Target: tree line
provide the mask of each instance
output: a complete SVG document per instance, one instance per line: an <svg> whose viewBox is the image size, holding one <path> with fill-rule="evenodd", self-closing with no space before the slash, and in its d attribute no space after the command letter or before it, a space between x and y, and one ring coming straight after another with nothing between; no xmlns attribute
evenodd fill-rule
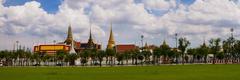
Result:
<svg viewBox="0 0 240 80"><path fill-rule="evenodd" d="M58 66L72 66L76 65L76 61L80 62L80 66L102 66L103 64L107 66L122 65L149 65L172 64L186 64L184 63L191 64L202 63L209 64L209 63L213 64L217 64L221 63L226 64L238 64L240 59L240 40L234 39L236 38L230 37L225 40L221 40L220 38L210 39L208 43L204 43L195 48L190 48L190 41L183 37L178 39L178 47L170 47L165 41L158 47L156 47L152 50L143 47L134 50L126 51L122 53L118 53L113 49L100 50L94 49L86 49L78 53L69 53L66 51L61 50L57 51L55 55L49 55L44 52L39 52L33 53L29 50L20 49L13 51L8 50L4 50L0 51L0 61L2 65L9 66L38 66L42 65L47 66L51 65Z"/></svg>

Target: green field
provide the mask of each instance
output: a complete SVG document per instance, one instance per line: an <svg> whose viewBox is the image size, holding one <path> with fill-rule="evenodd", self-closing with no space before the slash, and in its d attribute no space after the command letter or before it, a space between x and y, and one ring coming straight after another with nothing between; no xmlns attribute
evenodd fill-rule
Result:
<svg viewBox="0 0 240 80"><path fill-rule="evenodd" d="M0 67L0 80L240 80L240 65L183 65L185 66L179 65L174 65L176 66L170 65L166 65L162 66L144 66L112 67L60 67Z"/></svg>

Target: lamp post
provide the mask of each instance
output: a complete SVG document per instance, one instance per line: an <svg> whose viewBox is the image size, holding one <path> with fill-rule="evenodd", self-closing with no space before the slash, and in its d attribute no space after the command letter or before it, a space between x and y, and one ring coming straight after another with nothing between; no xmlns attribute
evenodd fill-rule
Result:
<svg viewBox="0 0 240 80"><path fill-rule="evenodd" d="M141 34L141 38L142 48L142 52L143 50L143 40L144 36L142 35Z"/></svg>
<svg viewBox="0 0 240 80"><path fill-rule="evenodd" d="M178 46L178 35L179 34L175 33L176 45L176 50Z"/></svg>
<svg viewBox="0 0 240 80"><path fill-rule="evenodd" d="M233 54L234 52L233 53L234 43L234 39L233 35L234 29L232 27L230 30L231 34L230 43L230 54L229 55ZM230 56L233 57L235 56Z"/></svg>
<svg viewBox="0 0 240 80"><path fill-rule="evenodd" d="M175 33L176 45L176 51L178 51L178 35L179 34ZM177 65L178 63L178 58L179 57L175 56L176 62Z"/></svg>
<svg viewBox="0 0 240 80"><path fill-rule="evenodd" d="M16 41L16 45L17 47L16 47L18 51L18 46L19 41Z"/></svg>
<svg viewBox="0 0 240 80"><path fill-rule="evenodd" d="M234 29L232 28L230 29L231 33L231 37L233 38L233 33Z"/></svg>

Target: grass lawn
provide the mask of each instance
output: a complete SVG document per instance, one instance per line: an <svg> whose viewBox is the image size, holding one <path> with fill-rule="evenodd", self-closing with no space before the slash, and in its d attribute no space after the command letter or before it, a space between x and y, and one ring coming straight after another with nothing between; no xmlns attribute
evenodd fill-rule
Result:
<svg viewBox="0 0 240 80"><path fill-rule="evenodd" d="M163 66L146 66L140 67L142 66L114 67L62 67L0 67L0 80L240 80L240 65L183 65L185 66L179 65L168 65L170 66L165 65Z"/></svg>

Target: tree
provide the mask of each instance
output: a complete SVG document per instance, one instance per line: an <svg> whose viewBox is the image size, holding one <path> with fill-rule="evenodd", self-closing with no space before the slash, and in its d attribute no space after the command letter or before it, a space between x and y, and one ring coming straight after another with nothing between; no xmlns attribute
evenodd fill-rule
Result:
<svg viewBox="0 0 240 80"><path fill-rule="evenodd" d="M60 51L57 51L57 53L56 57L59 62L60 60L60 65L63 65L63 61L66 56L66 51L62 50L58 50ZM58 64L59 64L59 63L58 62Z"/></svg>
<svg viewBox="0 0 240 80"><path fill-rule="evenodd" d="M240 56L240 40L236 40L235 44L234 45L234 52L236 57L235 58L236 62L237 60L239 64Z"/></svg>
<svg viewBox="0 0 240 80"><path fill-rule="evenodd" d="M90 52L88 51L90 50L82 50L84 51L79 54L81 59L80 60L82 61L80 61L83 67L87 62L89 57Z"/></svg>
<svg viewBox="0 0 240 80"><path fill-rule="evenodd" d="M116 56L118 63L118 65L123 65L124 54L120 53L117 53Z"/></svg>
<svg viewBox="0 0 240 80"><path fill-rule="evenodd" d="M153 51L153 64L157 64L155 63L159 64L161 53L161 49L159 48L155 48Z"/></svg>
<svg viewBox="0 0 240 80"><path fill-rule="evenodd" d="M204 57L204 63L207 63L207 59L209 52L209 48L206 44L205 42L204 42L197 51L197 53L198 53Z"/></svg>
<svg viewBox="0 0 240 80"><path fill-rule="evenodd" d="M197 58L197 50L199 49L191 48L187 50L187 54L192 56L192 58L190 62L190 63L194 63L195 61L196 56Z"/></svg>
<svg viewBox="0 0 240 80"><path fill-rule="evenodd" d="M124 58L126 61L126 65L128 65L128 61L130 57L131 59L131 52L130 51L126 51L122 54L124 54Z"/></svg>
<svg viewBox="0 0 240 80"><path fill-rule="evenodd" d="M112 67L113 65L113 60L114 62L113 58L115 57L116 53L114 49L107 49L106 52L107 56L110 57L110 62L109 63Z"/></svg>
<svg viewBox="0 0 240 80"><path fill-rule="evenodd" d="M185 52L187 48L190 44L190 42L185 38L180 38L179 40L179 44L178 48L181 52L182 60L182 64L184 64L185 56Z"/></svg>
<svg viewBox="0 0 240 80"><path fill-rule="evenodd" d="M160 47L160 52L161 54L159 55L163 55L163 63L165 64L170 62L168 61L169 59L169 54L171 50L172 49L168 46L170 45L167 45L165 41L164 41L162 45Z"/></svg>
<svg viewBox="0 0 240 80"><path fill-rule="evenodd" d="M78 57L78 55L76 54L67 54L66 59L67 63L68 61L70 66L74 66L75 65L75 61Z"/></svg>
<svg viewBox="0 0 240 80"><path fill-rule="evenodd" d="M91 65L93 65L94 63L94 66L97 62L96 63L97 59L97 49L90 49L89 52L90 52L89 55L91 59Z"/></svg>
<svg viewBox="0 0 240 80"><path fill-rule="evenodd" d="M150 64L150 56L153 54L149 51L142 51L142 53L145 59L145 63L148 64Z"/></svg>
<svg viewBox="0 0 240 80"><path fill-rule="evenodd" d="M210 53L213 54L213 59L212 64L215 64L216 56L216 54L220 53L220 49L221 49L220 43L221 39L219 38L215 38L217 39L212 39L208 42L211 43L209 45L210 49Z"/></svg>
<svg viewBox="0 0 240 80"><path fill-rule="evenodd" d="M33 58L37 65L38 63L40 65L41 60L40 62L40 52L37 52L33 54L32 58L32 60Z"/></svg>
<svg viewBox="0 0 240 80"><path fill-rule="evenodd" d="M97 57L99 61L100 67L102 66L102 62L104 57L106 57L106 55L105 51L101 50L99 52L98 50Z"/></svg>

